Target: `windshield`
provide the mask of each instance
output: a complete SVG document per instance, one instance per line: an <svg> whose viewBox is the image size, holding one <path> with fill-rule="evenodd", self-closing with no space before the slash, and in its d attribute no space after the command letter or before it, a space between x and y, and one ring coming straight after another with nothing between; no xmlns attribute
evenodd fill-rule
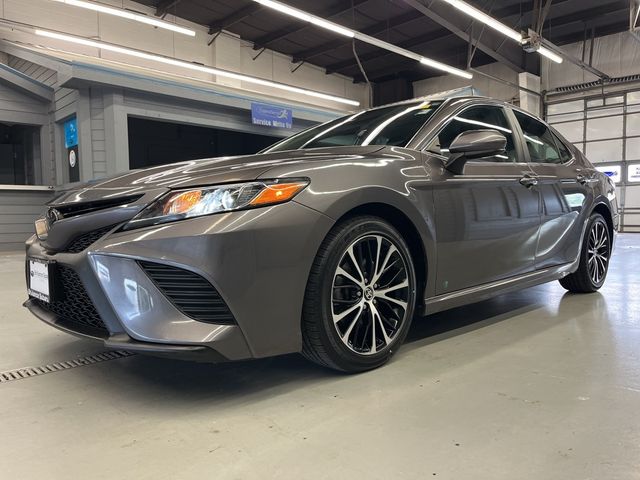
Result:
<svg viewBox="0 0 640 480"><path fill-rule="evenodd" d="M306 130L283 140L266 149L261 153L269 153L288 150L344 146L365 145L375 145L406 146L413 137L442 103L442 101L418 101L399 105L378 108L343 117Z"/></svg>

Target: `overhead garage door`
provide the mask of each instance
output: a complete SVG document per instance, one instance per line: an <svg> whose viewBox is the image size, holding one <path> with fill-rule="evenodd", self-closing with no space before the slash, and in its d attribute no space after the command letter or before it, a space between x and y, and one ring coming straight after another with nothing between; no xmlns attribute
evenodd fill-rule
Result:
<svg viewBox="0 0 640 480"><path fill-rule="evenodd" d="M607 173L616 182L619 201L622 213L621 225L623 231L640 231L640 90L627 91L587 97L576 100L558 101L550 102L547 106L547 121L578 147L600 171Z"/></svg>

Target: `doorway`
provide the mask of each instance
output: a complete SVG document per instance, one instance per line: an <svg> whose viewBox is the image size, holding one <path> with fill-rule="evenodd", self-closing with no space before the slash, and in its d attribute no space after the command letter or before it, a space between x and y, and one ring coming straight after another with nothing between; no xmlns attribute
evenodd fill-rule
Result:
<svg viewBox="0 0 640 480"><path fill-rule="evenodd" d="M128 117L129 143L129 161L131 169L143 168L189 160L225 156L254 154L279 140L279 137L242 132L159 121L133 117Z"/></svg>

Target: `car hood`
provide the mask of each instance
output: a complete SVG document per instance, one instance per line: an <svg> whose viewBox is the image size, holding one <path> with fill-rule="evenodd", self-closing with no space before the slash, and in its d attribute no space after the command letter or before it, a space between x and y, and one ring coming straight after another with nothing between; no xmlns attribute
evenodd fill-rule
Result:
<svg viewBox="0 0 640 480"><path fill-rule="evenodd" d="M346 158L356 155L370 155L385 147L379 146L352 146L299 150L244 156L226 157L186 161L167 165L132 171L109 178L95 181L62 192L50 205L62 205L146 194L160 194L169 189L247 181L255 180L270 169L284 164Z"/></svg>

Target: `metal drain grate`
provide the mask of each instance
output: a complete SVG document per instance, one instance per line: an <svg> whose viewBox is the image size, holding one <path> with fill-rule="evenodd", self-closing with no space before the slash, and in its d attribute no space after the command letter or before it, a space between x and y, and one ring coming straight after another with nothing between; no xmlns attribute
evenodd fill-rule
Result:
<svg viewBox="0 0 640 480"><path fill-rule="evenodd" d="M0 383L4 383L60 371L89 365L131 356L136 354L131 352L120 350L115 351L107 351L83 357L68 361L57 362L41 366L33 367L28 367L2 372L0 372Z"/></svg>

